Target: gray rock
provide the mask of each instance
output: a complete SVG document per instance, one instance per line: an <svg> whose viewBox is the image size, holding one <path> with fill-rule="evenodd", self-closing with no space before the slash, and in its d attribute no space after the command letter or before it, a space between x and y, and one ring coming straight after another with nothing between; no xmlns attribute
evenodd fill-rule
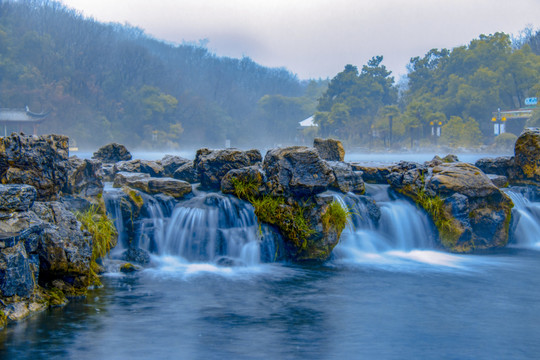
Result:
<svg viewBox="0 0 540 360"><path fill-rule="evenodd" d="M191 162L190 160L179 156L170 155L166 155L162 158L161 163L162 168L163 166L164 172L164 176L169 177L173 177L173 175L177 169L183 165L188 163Z"/></svg>
<svg viewBox="0 0 540 360"><path fill-rule="evenodd" d="M333 161L329 161L328 163L331 167L333 171L336 180L331 186L335 188L344 193L351 192L358 194L363 194L365 191L365 187L364 182L362 176L362 172L358 171L353 171L352 166L348 163Z"/></svg>
<svg viewBox="0 0 540 360"><path fill-rule="evenodd" d="M122 161L115 164L115 172L120 172L143 173L148 174L152 177L163 177L165 172L163 167L160 163L156 161L143 160L135 159L137 160L126 161Z"/></svg>
<svg viewBox="0 0 540 360"><path fill-rule="evenodd" d="M117 143L111 143L102 147L97 151L93 153L92 159L99 160L105 163L115 163L119 161L127 161L132 159L132 155L129 152L125 146Z"/></svg>
<svg viewBox="0 0 540 360"><path fill-rule="evenodd" d="M194 166L193 161L190 161L182 165L177 169L175 171L173 174L173 178L180 180L186 181L190 183L196 183L200 181L199 178L198 174Z"/></svg>
<svg viewBox="0 0 540 360"><path fill-rule="evenodd" d="M77 194L83 196L92 197L97 196L103 192L103 182L100 174L101 170L101 163L98 161L85 159L81 159L75 156L71 156L68 160L67 166L68 170L68 180L63 190L64 193L73 195Z"/></svg>
<svg viewBox="0 0 540 360"><path fill-rule="evenodd" d="M38 200L52 200L56 199L60 190L64 188L67 180L68 137L58 135L29 136L13 134L11 136L0 138L0 179L3 184L25 184L35 186Z"/></svg>
<svg viewBox="0 0 540 360"><path fill-rule="evenodd" d="M33 186L25 185L0 185L0 211L5 212L23 211L27 211L33 204L37 196L37 191Z"/></svg>
<svg viewBox="0 0 540 360"><path fill-rule="evenodd" d="M131 262L142 265L146 265L150 263L150 256L148 252L142 249L138 248L130 248L128 249L122 253L121 259L128 262Z"/></svg>
<svg viewBox="0 0 540 360"><path fill-rule="evenodd" d="M206 188L212 188L219 189L220 187L222 178L232 169L238 169L253 165L261 158L258 150L254 150L244 151L236 149L210 150L205 148L197 151L194 162L194 166L200 178L201 185Z"/></svg>
<svg viewBox="0 0 540 360"><path fill-rule="evenodd" d="M318 152L320 156L323 160L334 161L344 161L345 153L344 148L342 144L339 140L315 138L314 141L314 147Z"/></svg>
<svg viewBox="0 0 540 360"><path fill-rule="evenodd" d="M297 146L281 148L268 151L263 162L263 169L266 173L268 190L274 195L291 196L306 196L318 194L328 189L331 184L335 182L335 177L332 169L327 162L321 159L318 152L313 148Z"/></svg>

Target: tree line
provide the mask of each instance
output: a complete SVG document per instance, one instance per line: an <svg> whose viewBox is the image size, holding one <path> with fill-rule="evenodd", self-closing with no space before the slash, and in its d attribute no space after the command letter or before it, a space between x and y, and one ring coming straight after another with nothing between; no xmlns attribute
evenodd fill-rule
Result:
<svg viewBox="0 0 540 360"><path fill-rule="evenodd" d="M25 1L5 1L0 3L0 107L23 108L27 105L34 111L52 111L47 120L40 125L40 133L61 132L68 135L83 147L91 147L113 141L120 142L133 147L154 148L166 148L184 146L224 146L226 138L235 146L246 146L257 143L262 133L269 142L275 142L283 132L294 134L298 120L315 112L317 97L325 86L325 81L301 81L285 68L268 68L259 65L249 58L236 59L215 56L201 44L169 44L146 35L141 29L125 24L104 24L83 16L78 12L54 1L29 0Z"/></svg>
<svg viewBox="0 0 540 360"><path fill-rule="evenodd" d="M399 86L384 65L382 56L375 56L359 71L357 67L348 65L330 81L328 88L319 101L315 118L324 136L336 136L352 146L371 147L408 147L431 146L437 143L455 147L473 147L483 144L489 144L495 140L491 114L499 109L509 110L524 107L526 98L540 96L540 31L535 32L530 29L513 41L509 35L502 33L480 36L467 45L451 49L433 49L423 56L410 59L406 81ZM537 110L527 124L506 123L518 129L525 125L538 127L540 115ZM504 134L500 140L504 143L516 139L514 135Z"/></svg>

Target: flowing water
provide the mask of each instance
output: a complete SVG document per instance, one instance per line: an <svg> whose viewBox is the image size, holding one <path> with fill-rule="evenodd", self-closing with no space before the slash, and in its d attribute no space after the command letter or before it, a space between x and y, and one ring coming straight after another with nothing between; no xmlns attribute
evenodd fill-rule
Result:
<svg viewBox="0 0 540 360"><path fill-rule="evenodd" d="M435 229L425 214L384 186L367 186L367 196L348 195L336 198L351 209L353 215L330 261L323 265L292 265L280 261L283 245L279 236L269 227L259 227L251 205L224 195L199 193L191 199L178 203L162 199L146 199L145 218L137 224L135 238L138 245L151 253L152 265L137 273L126 275L113 270L103 276L104 287L91 291L86 299L74 300L64 308L47 310L0 332L1 356L11 359L387 359L537 359L540 353L540 267L539 237L540 203L529 193L512 189L507 192L516 205L511 226L512 247L484 255L458 255L441 252L435 245ZM112 216L122 216L113 189L108 189L108 208ZM120 255L128 244L123 238L113 257Z"/></svg>

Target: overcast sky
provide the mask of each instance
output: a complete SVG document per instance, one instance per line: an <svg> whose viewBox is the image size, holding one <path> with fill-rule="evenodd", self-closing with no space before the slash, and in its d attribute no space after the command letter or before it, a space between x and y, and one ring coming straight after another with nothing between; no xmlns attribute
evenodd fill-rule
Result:
<svg viewBox="0 0 540 360"><path fill-rule="evenodd" d="M489 34L500 31L516 35L528 25L537 30L540 26L540 0L270 0L61 0L64 4L100 21L126 23L142 28L149 35L175 43L194 42L204 39L208 40L207 48L221 56L239 57L246 56L263 65L273 67L285 67L302 79L334 77L347 63L360 67L375 55L384 55L383 63L398 76L406 73L406 66L412 56L422 56L432 48L450 48L466 44L481 34Z"/></svg>

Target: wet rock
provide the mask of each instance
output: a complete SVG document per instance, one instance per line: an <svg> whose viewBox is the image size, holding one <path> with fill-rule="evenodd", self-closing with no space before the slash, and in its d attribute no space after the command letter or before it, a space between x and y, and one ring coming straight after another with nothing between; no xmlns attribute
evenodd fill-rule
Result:
<svg viewBox="0 0 540 360"><path fill-rule="evenodd" d="M0 179L3 184L25 184L34 186L37 191L37 200L52 200L56 199L59 192L65 186L67 179L68 137L59 135L28 136L13 134L11 136L0 138Z"/></svg>
<svg viewBox="0 0 540 360"><path fill-rule="evenodd" d="M0 212L27 211L33 204L36 199L37 195L37 191L33 186L25 185L0 185Z"/></svg>
<svg viewBox="0 0 540 360"><path fill-rule="evenodd" d="M122 161L115 164L115 172L143 173L148 174L152 177L163 177L165 171L163 167L159 162L146 160L142 160L136 159L137 160L126 161Z"/></svg>
<svg viewBox="0 0 540 360"><path fill-rule="evenodd" d="M219 189L221 184L221 180L231 169L238 169L253 165L261 158L258 150L243 151L236 149L213 150L205 149L198 149L194 162L194 166L200 178L201 185L206 188L210 188Z"/></svg>
<svg viewBox="0 0 540 360"><path fill-rule="evenodd" d="M119 188L130 183L136 182L137 181L141 181L145 179L149 179L151 175L147 174L141 173L117 172L114 178L113 187Z"/></svg>
<svg viewBox="0 0 540 360"><path fill-rule="evenodd" d="M3 248L0 252L0 296L5 297L17 296L25 298L29 297L35 289L34 277L24 244L24 240L21 239L13 244L13 246Z"/></svg>
<svg viewBox="0 0 540 360"><path fill-rule="evenodd" d="M314 141L314 148L318 151L319 155L323 160L334 161L344 161L345 153L344 148L342 144L339 140L315 138Z"/></svg>
<svg viewBox="0 0 540 360"><path fill-rule="evenodd" d="M390 173L387 177L387 181L391 186L394 189L401 193L414 195L422 188L424 176L428 170L427 166L413 162L402 161L397 164L390 167Z"/></svg>
<svg viewBox="0 0 540 360"><path fill-rule="evenodd" d="M505 176L490 174L486 174L491 181L499 188L503 188L508 186L508 178Z"/></svg>
<svg viewBox="0 0 540 360"><path fill-rule="evenodd" d="M63 190L64 194L76 194L87 197L93 197L103 193L103 184L100 173L101 173L101 163L97 161L85 159L81 159L75 156L73 156L68 159L67 165L68 173L68 179Z"/></svg>
<svg viewBox="0 0 540 360"><path fill-rule="evenodd" d="M540 128L526 128L521 134L516 141L514 151L514 165L515 173L511 175L511 181L515 183L528 184L540 184Z"/></svg>
<svg viewBox="0 0 540 360"><path fill-rule="evenodd" d="M162 168L163 166L164 172L164 176L169 177L174 177L173 175L177 169L181 167L181 166L190 162L193 162L190 160L179 156L171 155L166 155L162 158L161 163Z"/></svg>
<svg viewBox="0 0 540 360"><path fill-rule="evenodd" d="M370 166L354 163L350 163L354 171L361 171L364 182L374 184L388 184L387 180L387 176L390 174L391 170L390 166Z"/></svg>
<svg viewBox="0 0 540 360"><path fill-rule="evenodd" d="M313 148L298 146L279 148L268 151L263 162L263 168L267 177L267 188L274 196L308 196L317 194L326 190L331 184L335 182L335 177L332 169L327 162L321 159L318 152Z"/></svg>
<svg viewBox="0 0 540 360"><path fill-rule="evenodd" d="M146 265L150 263L150 256L148 252L142 249L138 248L128 248L127 250L122 253L121 259L125 261L132 262L141 265Z"/></svg>
<svg viewBox="0 0 540 360"><path fill-rule="evenodd" d="M482 158L476 161L475 166L482 170L485 174L493 174L508 177L509 175L509 171L514 165L514 157L498 157L496 158Z"/></svg>
<svg viewBox="0 0 540 360"><path fill-rule="evenodd" d="M63 280L78 288L82 288L89 285L90 262L92 251L92 238L89 233L81 231L81 225L73 213L67 210L61 202L36 202L31 210L43 221L47 223L43 225L43 230L40 237L37 252L39 256L40 268L40 281L51 281L58 278Z"/></svg>
<svg viewBox="0 0 540 360"><path fill-rule="evenodd" d="M351 165L347 163L334 161L328 161L328 163L332 169L336 180L331 186L336 189L344 193L351 192L358 194L363 194L365 191L365 187L364 182L362 176L362 172L358 171L354 171Z"/></svg>
<svg viewBox="0 0 540 360"><path fill-rule="evenodd" d="M93 153L92 159L99 160L104 163L115 163L121 161L128 161L132 159L132 155L129 152L125 146L117 143L111 143L102 147L97 151Z"/></svg>
<svg viewBox="0 0 540 360"><path fill-rule="evenodd" d="M125 273L131 273L135 272L139 270L136 266L130 263L124 263L120 268L120 272Z"/></svg>
<svg viewBox="0 0 540 360"><path fill-rule="evenodd" d="M169 178L155 178L151 177L147 174L139 173L133 173L119 172L116 176L113 185L115 187L127 186L134 189L137 189L151 195L156 194L163 194L174 198L179 199L192 192L191 184L185 181Z"/></svg>
<svg viewBox="0 0 540 360"><path fill-rule="evenodd" d="M190 183L196 183L200 181L198 173L194 166L194 165L193 161L190 161L186 163L177 168L173 174L173 178L180 180L186 181Z"/></svg>
<svg viewBox="0 0 540 360"><path fill-rule="evenodd" d="M234 182L237 181L243 184L250 184L251 186L250 195L255 195L265 193L266 189L265 187L266 177L260 165L255 165L253 166L230 170L223 178L221 182L221 191L226 194L234 194L235 192Z"/></svg>
<svg viewBox="0 0 540 360"><path fill-rule="evenodd" d="M434 168L431 176L427 177L425 184L425 194L433 198L438 197L444 202L442 208L438 209L438 218L434 219L442 236L442 244L447 248L453 251L461 252L505 246L508 240L508 228L513 204L509 197L500 190L494 184L481 170L471 164L461 163L441 164ZM428 210L434 205L427 197L419 201Z"/></svg>

